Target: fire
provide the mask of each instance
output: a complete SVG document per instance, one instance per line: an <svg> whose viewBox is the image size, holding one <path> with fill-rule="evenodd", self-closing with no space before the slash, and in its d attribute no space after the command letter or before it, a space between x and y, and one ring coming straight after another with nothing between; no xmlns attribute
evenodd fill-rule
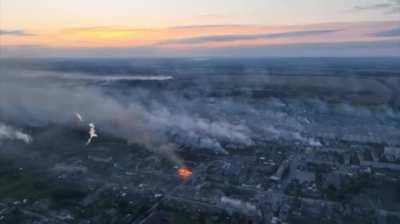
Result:
<svg viewBox="0 0 400 224"><path fill-rule="evenodd" d="M189 178L192 174L192 171L186 167L181 167L177 170L179 177L180 175L181 179L185 180Z"/></svg>

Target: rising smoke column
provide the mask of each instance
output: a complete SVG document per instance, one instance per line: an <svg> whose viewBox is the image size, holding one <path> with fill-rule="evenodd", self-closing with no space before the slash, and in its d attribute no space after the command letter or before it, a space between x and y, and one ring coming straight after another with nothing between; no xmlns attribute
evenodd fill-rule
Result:
<svg viewBox="0 0 400 224"><path fill-rule="evenodd" d="M86 145L88 145L92 142L93 138L97 138L98 136L96 132L95 125L93 123L89 123L89 128L90 126L89 133L89 139L87 141Z"/></svg>
<svg viewBox="0 0 400 224"><path fill-rule="evenodd" d="M82 115L79 113L75 113L76 118L80 121L78 122L83 122L84 121Z"/></svg>

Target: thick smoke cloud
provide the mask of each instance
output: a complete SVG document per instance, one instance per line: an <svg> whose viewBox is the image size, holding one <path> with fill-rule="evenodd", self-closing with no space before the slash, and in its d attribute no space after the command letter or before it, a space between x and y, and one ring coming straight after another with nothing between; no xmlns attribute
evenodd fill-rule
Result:
<svg viewBox="0 0 400 224"><path fill-rule="evenodd" d="M135 96L129 96L134 100L125 103L105 94L100 88L83 85L65 85L55 79L59 74L53 74L53 79L33 74L26 76L23 71L13 70L3 74L0 86L0 115L3 119L24 125L39 126L50 124L76 125L77 112L81 118L96 123L96 128L99 128L98 132L105 133L125 139L129 143L141 144L152 150L173 160L177 163L182 163L174 152L178 147L169 139L172 134L184 136L187 144L204 148L211 148L221 152L225 152L218 140L225 139L234 142L246 144L250 144L249 130L240 125L235 125L225 121L213 121L190 115L183 110L178 113L174 113L167 107L160 103L153 103L150 108L143 105L139 100L135 102Z"/></svg>
<svg viewBox="0 0 400 224"><path fill-rule="evenodd" d="M374 109L342 103L332 104L319 100L285 100L274 98L257 102L236 101L228 97L212 99L207 97L192 99L184 98L176 94L167 92L155 93L140 87L128 88L121 94L109 93L103 84L109 84L116 81L103 76L99 86L96 78L84 79L69 78L65 73L55 72L30 71L15 69L4 69L0 78L0 120L22 126L43 126L49 124L76 126L82 122L77 122L77 112L82 119L85 132L89 130L86 122L93 122L100 137L109 135L118 137L131 144L139 144L156 153L168 158L178 164L182 163L175 152L185 146L195 149L204 149L226 154L230 148L253 145L258 141L277 140L293 141L312 146L322 146L319 137L337 138L350 133L356 133L374 140L381 136L394 140L399 132L395 120L400 117L398 111L390 107L381 106ZM269 78L267 82L277 86L286 85L292 82L299 88L309 81L291 78L287 80ZM343 88L358 90L360 86L354 82L350 86L344 87L342 82L334 83L334 79L328 79L330 87L334 87L339 91ZM151 79L146 82L174 82L179 80L171 79ZM362 81L376 88L380 85L373 81ZM200 82L202 88L213 88L205 82ZM382 92L386 94L386 89L381 86ZM326 119L325 114L329 114L330 120ZM360 136L352 136L358 140ZM84 145L87 139L82 139ZM385 125L381 124L385 118ZM68 74L72 77L77 74ZM362 122L368 119L368 123Z"/></svg>
<svg viewBox="0 0 400 224"><path fill-rule="evenodd" d="M20 82L5 82L3 79L0 85L0 114L7 120L27 125L39 126L50 124L74 125L74 111L78 111L85 119L95 122L101 133L102 132L122 138L131 143L143 144L148 148L155 151L162 150L175 150L170 147L163 147L167 142L164 136L156 132L157 127L153 115L140 105L135 103L128 105L123 105L109 97L107 97L99 90L95 88L75 87L72 88L63 86L57 83L52 83L46 82L36 83L32 82L28 83ZM166 155L174 152L161 152Z"/></svg>

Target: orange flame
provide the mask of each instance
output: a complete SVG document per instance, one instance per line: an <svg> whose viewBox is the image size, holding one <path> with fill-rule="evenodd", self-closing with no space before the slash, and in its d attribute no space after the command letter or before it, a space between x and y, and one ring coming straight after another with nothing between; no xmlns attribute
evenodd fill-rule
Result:
<svg viewBox="0 0 400 224"><path fill-rule="evenodd" d="M181 167L177 170L178 174L182 180L186 180L187 179L192 175L192 171L186 167Z"/></svg>

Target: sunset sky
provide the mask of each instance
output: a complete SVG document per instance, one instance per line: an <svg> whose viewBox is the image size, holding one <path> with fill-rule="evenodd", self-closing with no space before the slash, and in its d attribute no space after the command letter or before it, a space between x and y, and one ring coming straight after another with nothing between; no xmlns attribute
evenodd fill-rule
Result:
<svg viewBox="0 0 400 224"><path fill-rule="evenodd" d="M132 56L136 57L195 56L400 56L400 0L282 0L278 1L266 0L144 0L0 0L0 57L39 56L88 56L121 57Z"/></svg>

